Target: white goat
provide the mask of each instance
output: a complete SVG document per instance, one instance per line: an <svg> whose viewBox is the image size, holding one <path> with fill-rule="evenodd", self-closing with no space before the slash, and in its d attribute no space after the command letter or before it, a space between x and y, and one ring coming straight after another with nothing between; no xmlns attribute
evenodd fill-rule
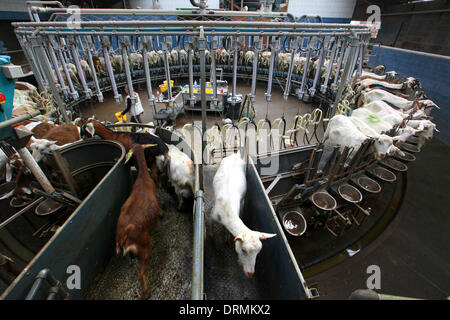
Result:
<svg viewBox="0 0 450 320"><path fill-rule="evenodd" d="M402 153L398 148L393 145L394 141L392 137L382 134L379 135L371 129L371 127L366 125L362 120L359 127L354 122L354 117L347 117L343 115L337 115L330 119L330 120L324 135L325 143L326 145L335 146L340 146L342 150L346 146L354 149L350 155L351 156L359 149L363 142L367 140L370 137L375 139L374 148L376 159L382 159L387 155L391 155L397 152Z"/></svg>
<svg viewBox="0 0 450 320"><path fill-rule="evenodd" d="M188 198L192 196L194 188L194 165L192 160L183 152L173 145L168 145L169 149L169 168L168 172L170 181L173 186L178 197L178 211L182 208L184 198Z"/></svg>
<svg viewBox="0 0 450 320"><path fill-rule="evenodd" d="M261 241L276 236L276 234L271 234L254 231L248 228L239 217L241 206L246 190L245 164L238 154L234 154L222 159L220 166L215 175L213 182L215 201L211 214L213 220L220 223L225 226L230 233L234 236L235 249L238 255L238 262L247 276L252 277L255 271L255 266L256 258L262 247Z"/></svg>

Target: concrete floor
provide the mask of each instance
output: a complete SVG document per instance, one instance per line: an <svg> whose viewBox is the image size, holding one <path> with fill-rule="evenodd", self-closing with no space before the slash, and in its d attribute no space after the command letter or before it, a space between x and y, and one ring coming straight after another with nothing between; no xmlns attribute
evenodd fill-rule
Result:
<svg viewBox="0 0 450 320"><path fill-rule="evenodd" d="M298 114L309 113L318 106L304 103L294 96L290 96L285 102L283 98L283 92L278 86L274 86L272 92L272 100L268 107L265 97L267 86L262 83L258 83L256 90L256 97L255 108L256 112L255 123L266 117L272 121L280 117L284 114L287 124L286 130L292 126L294 122L293 117ZM95 114L98 120L104 121L117 122L114 113L125 110L125 102L117 103L110 92L105 92L103 103L89 104L81 107L82 117L87 118ZM141 117L142 121L146 123L153 121L154 112L153 108L149 106L147 90L144 83L137 90L144 108L144 113ZM187 112L178 116L176 122L176 128L181 129L185 124L194 122L195 125L201 128L201 112ZM207 128L209 128L217 122L222 126L222 115L219 113L207 112ZM250 92L251 83L246 80L238 81L237 88L237 92L244 95ZM201 149L201 139L198 131L195 131L194 148L197 159L200 159ZM256 154L256 146L253 138L250 144L250 154ZM269 151L267 145L263 142L260 146L260 152ZM319 138L324 134L320 125L317 132ZM156 110L163 108L163 104L159 103ZM183 82L179 83L175 82L175 85L186 85ZM191 139L187 137L186 141L191 145ZM177 103L182 103L182 99L180 96ZM153 84L155 95L157 85ZM278 139L274 149L278 149ZM299 134L300 140L303 134ZM231 85L231 80L228 84Z"/></svg>

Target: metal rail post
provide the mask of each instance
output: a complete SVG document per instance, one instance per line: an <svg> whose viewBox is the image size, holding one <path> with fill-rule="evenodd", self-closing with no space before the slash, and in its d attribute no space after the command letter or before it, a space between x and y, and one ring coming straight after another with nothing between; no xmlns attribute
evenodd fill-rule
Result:
<svg viewBox="0 0 450 320"><path fill-rule="evenodd" d="M320 82L320 78L322 73L322 68L324 61L325 55L329 48L328 48L330 40L330 38L325 36L322 40L322 47L320 52L319 59L312 87L310 90L310 96L314 96L316 92L316 87L318 82Z"/></svg>
<svg viewBox="0 0 450 320"><path fill-rule="evenodd" d="M254 105L256 94L256 82L258 66L258 60L259 52L261 51L262 47L262 42L259 36L255 36L254 39L253 43L254 53L253 64L252 77L251 94L249 95L252 108Z"/></svg>
<svg viewBox="0 0 450 320"><path fill-rule="evenodd" d="M333 105L332 106L329 118L333 117L335 114L338 103L339 103L344 89L347 84L348 75L352 72L351 67L352 67L352 63L356 54L357 54L358 44L358 39L356 38L351 38L350 41L350 46L349 53L345 66L344 70L336 97Z"/></svg>
<svg viewBox="0 0 450 320"><path fill-rule="evenodd" d="M201 88L201 96L202 118L202 146L201 163L200 178L200 189L203 190L204 184L203 178L204 178L203 170L204 160L204 154L206 147L205 135L206 129L206 74L205 70L206 58L205 60L206 41L202 27L200 27L200 35L198 39L198 47L200 54L200 66Z"/></svg>
<svg viewBox="0 0 450 320"><path fill-rule="evenodd" d="M97 97L99 102L103 102L103 96L98 80L94 63L93 64L93 59L92 52L94 49L94 44L91 37L89 36L88 36L86 45L86 49L88 57L88 62L91 69L92 76L96 90Z"/></svg>
<svg viewBox="0 0 450 320"><path fill-rule="evenodd" d="M325 93L328 87L328 84L332 69L333 69L333 65L336 57L337 49L340 46L341 40L340 38L336 37L334 42L332 50L330 56L329 60L329 64L327 68L326 74L324 82L321 86L321 92L324 93Z"/></svg>
<svg viewBox="0 0 450 320"><path fill-rule="evenodd" d="M46 75L47 79L51 79L51 68L44 56L46 53L44 49L45 44L43 38L34 38L33 41L37 47L37 60L43 61L42 65L45 76ZM61 110L62 115L63 113L63 118L66 123L70 122L66 111L65 104L59 93L58 89L54 83L49 81L50 89L57 105Z"/></svg>
<svg viewBox="0 0 450 320"><path fill-rule="evenodd" d="M143 57L144 69L146 80L148 96L149 97L148 99L150 107L153 107L155 113L156 113L156 109L155 100L153 96L152 90L151 77L149 69L148 50L151 44L151 39L147 36L145 36L143 46Z"/></svg>
<svg viewBox="0 0 450 320"><path fill-rule="evenodd" d="M127 39L124 39L124 40L120 42L122 57L123 62L125 70L127 81L127 85L129 90L129 94L132 106L133 107L134 106L136 102L136 98L134 94L134 90L133 85L131 74L127 49L127 46L131 44L130 43Z"/></svg>
<svg viewBox="0 0 450 320"><path fill-rule="evenodd" d="M120 103L121 101L121 95L119 95L112 67L108 51L108 49L110 42L108 37L104 35L103 39L102 44L103 53L106 67L107 67L107 71L109 75L114 96L116 103Z"/></svg>

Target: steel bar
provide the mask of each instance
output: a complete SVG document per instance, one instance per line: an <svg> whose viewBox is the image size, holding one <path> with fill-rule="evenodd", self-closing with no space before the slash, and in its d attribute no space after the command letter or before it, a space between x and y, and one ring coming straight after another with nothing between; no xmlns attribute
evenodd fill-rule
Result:
<svg viewBox="0 0 450 320"><path fill-rule="evenodd" d="M67 88L64 81L60 71L55 53L53 48L51 44L51 40L49 39L48 43L46 44L47 48L47 52L51 55L50 56L53 66L53 70L54 68L57 77L60 88L64 94L65 95L69 94L68 93Z"/></svg>
<svg viewBox="0 0 450 320"><path fill-rule="evenodd" d="M326 74L324 82L321 87L321 92L324 93L325 93L327 88L328 88L328 84L331 73L336 56L338 46L339 48L340 46L341 41L340 37L339 39L336 38L331 52L329 60L329 64L327 68Z"/></svg>
<svg viewBox="0 0 450 320"><path fill-rule="evenodd" d="M69 86L70 92L70 94L74 100L78 100L79 96L73 85L73 83L69 72L67 66L66 61L62 52L61 48L58 48L57 50L60 61L63 68L64 73L66 77L67 82Z"/></svg>
<svg viewBox="0 0 450 320"><path fill-rule="evenodd" d="M271 45L271 53L269 69L269 77L268 82L267 91L265 94L267 103L271 101L272 84L273 78L273 74L275 57L279 48L279 42L278 38L277 40L273 39Z"/></svg>
<svg viewBox="0 0 450 320"><path fill-rule="evenodd" d="M27 168L31 171L33 175L42 187L47 193L52 194L56 191L55 190L48 179L47 178L40 167L34 159L31 154L26 147L17 150L19 154L24 162Z"/></svg>
<svg viewBox="0 0 450 320"><path fill-rule="evenodd" d="M350 46L348 49L349 52L348 57L343 73L337 94L336 93L336 98L333 105L331 109L330 117L334 116L336 111L337 106L340 101L343 91L347 83L346 79L347 79L349 74L352 70L351 69L352 65L352 61L357 52L358 47L357 45L357 41L359 41L355 38L351 38L353 39L350 39Z"/></svg>
<svg viewBox="0 0 450 320"><path fill-rule="evenodd" d="M183 27L187 26L198 27L202 26L204 29L210 27L230 27L234 28L241 27L247 27L251 29L255 28L255 21L209 21L187 20L141 20L113 21L109 20L97 21L85 21L81 20L79 23L79 28L91 28L98 27L102 28L109 27L132 27L137 26L148 27L155 26L159 27L163 25L166 27ZM315 29L324 30L328 29L333 30L339 29L350 30L369 30L368 26L333 23L310 23L288 22L271 22L257 21L257 28L271 28L279 30L284 29L293 30L291 29L304 30ZM44 21L42 22L14 22L11 24L15 27L67 27L67 21Z"/></svg>
<svg viewBox="0 0 450 320"><path fill-rule="evenodd" d="M39 198L28 205L26 207L15 213L7 219L1 223L0 224L0 230L5 227L23 214L28 211L32 208L39 203L45 199L42 197L41 197Z"/></svg>
<svg viewBox="0 0 450 320"><path fill-rule="evenodd" d="M0 129L6 128L11 126L15 124L34 117L42 113L40 112L42 111L37 110L20 116L16 117L0 122Z"/></svg>
<svg viewBox="0 0 450 320"><path fill-rule="evenodd" d="M205 60L206 41L202 27L200 27L200 35L198 39L198 47L200 54L200 64L201 96L202 120L202 146L201 163L200 176L199 174L200 182L200 189L203 190L204 184L204 175L203 170L205 162L204 161L204 155L206 147L205 134L207 128L206 117L206 73L205 69L206 59Z"/></svg>
<svg viewBox="0 0 450 320"><path fill-rule="evenodd" d="M214 107L217 107L218 103L217 92L217 82L216 69L216 65L215 56L218 45L217 37L213 37L211 43L210 48L211 56L210 77L210 82L212 83L213 97L213 103Z"/></svg>
<svg viewBox="0 0 450 320"><path fill-rule="evenodd" d="M310 38L308 39L307 50L307 54L306 59L304 64L304 68L303 72L301 85L300 87L299 98L302 99L304 95L305 91L305 87L308 73L309 65L311 57L311 53L314 39Z"/></svg>
<svg viewBox="0 0 450 320"><path fill-rule="evenodd" d="M88 88L83 69L82 69L79 57L75 39L72 39L71 44L72 56L73 56L78 75L80 78L84 93L87 99L90 99L91 97L89 88Z"/></svg>
<svg viewBox="0 0 450 320"><path fill-rule="evenodd" d="M147 53L148 51L148 47L149 43L147 41L145 44L144 42L143 55L143 59L144 71L146 80L148 96L149 105L154 107L153 108L156 113L156 108L152 90L151 77L149 69L149 62Z"/></svg>
<svg viewBox="0 0 450 320"><path fill-rule="evenodd" d="M322 47L320 51L319 59L316 70L313 82L313 84L310 90L310 95L313 96L315 95L316 89L317 84L321 76L322 72L322 67L324 62L324 58L325 54L328 49L328 47L330 39L326 37L322 39Z"/></svg>
<svg viewBox="0 0 450 320"><path fill-rule="evenodd" d="M36 30L32 28L20 28L15 30L17 34L31 35L35 32L41 35L89 35L110 36L114 35L123 36L128 36L136 34L137 28L121 28L122 31L100 29L102 30L79 30L79 29L68 31L65 29L55 31L55 28L46 29L40 28ZM248 31L243 30L237 31L234 29L220 31L220 30L213 29L209 31L205 31L205 35L210 36L275 36L283 37L296 35L297 36L305 36L306 32L297 30L295 31L281 31L277 29L272 30ZM165 36L174 36L178 35L191 36L198 34L194 31L180 31L178 27L174 29L166 28L163 31L156 29L152 31L147 29L139 30L139 33L144 36L148 35ZM322 36L326 35L331 36L346 36L357 35L361 36L371 34L367 31L358 31L352 32L344 30L340 31L311 31L307 32L307 36Z"/></svg>
<svg viewBox="0 0 450 320"><path fill-rule="evenodd" d="M190 45L191 44L187 44L188 48L188 64L189 84L189 96L190 106L193 107L195 102L194 92L194 88L193 71L193 59L192 54L193 56L193 51Z"/></svg>
<svg viewBox="0 0 450 320"><path fill-rule="evenodd" d="M175 111L173 107L173 99L171 82L170 71L170 67L168 59L169 51L169 46L165 39L163 40L162 46L164 61L165 76L167 84L167 91L168 95L169 105L172 109L173 115L175 121Z"/></svg>
<svg viewBox="0 0 450 320"><path fill-rule="evenodd" d="M126 76L128 89L129 91L129 95L131 102L132 108L133 108L136 102L136 98L134 94L133 84L131 74L128 55L127 48L129 44L129 42L122 42L121 44L122 58Z"/></svg>
<svg viewBox="0 0 450 320"><path fill-rule="evenodd" d="M65 102L62 100L58 89L53 82L49 82L49 86L52 93L53 97L56 101L54 101L58 107L61 111L63 118L66 123L69 123L70 121L67 114L65 106ZM43 58L46 54L46 53L43 47L44 43L38 43L37 47L38 51L37 50L38 57L37 55L37 60L43 61L43 65L42 65L45 76L46 75L47 79L51 79L51 72L52 74L51 68L47 61Z"/></svg>
<svg viewBox="0 0 450 320"><path fill-rule="evenodd" d="M250 101L252 106L253 106L255 101L256 95L256 84L258 65L258 60L259 52L261 51L262 47L262 38L261 40L259 36L255 36L253 42L254 55L253 59L252 78Z"/></svg>
<svg viewBox="0 0 450 320"><path fill-rule="evenodd" d="M105 63L110 79L112 88L114 95L114 97L117 103L120 103L121 99L120 100L121 97L118 92L117 86L115 80L114 74L112 69L111 62L109 58L108 49L107 45L104 44L103 48L103 52Z"/></svg>
<svg viewBox="0 0 450 320"><path fill-rule="evenodd" d="M236 98L236 94L237 76L237 63L239 52L239 44L238 40L234 40L233 46L234 46L233 62L233 66L232 89L232 96L233 102Z"/></svg>
<svg viewBox="0 0 450 320"><path fill-rule="evenodd" d="M289 65L288 75L286 79L286 83L284 92L283 96L285 100L287 100L290 93L291 83L292 78L292 74L294 63L295 54L297 49L298 43L298 39L294 39L296 40L291 40L290 42L291 50L290 48L291 57ZM291 41L294 41L294 44L293 42L291 46Z"/></svg>
<svg viewBox="0 0 450 320"><path fill-rule="evenodd" d="M17 40L18 38L19 43L23 49L24 54L28 61L29 61L33 74L35 77L37 81L38 85L42 90L45 89L44 82L40 73L37 66L34 55L31 52L29 47L25 43L24 36L20 36L19 34L16 34Z"/></svg>
<svg viewBox="0 0 450 320"><path fill-rule="evenodd" d="M337 63L336 74L332 86L331 84L331 89L334 90L338 89L337 88L338 80L340 76L340 72L343 60L345 54L348 41L349 40L345 39L341 42L341 45L339 49L338 50L337 54L339 54L338 62Z"/></svg>
<svg viewBox="0 0 450 320"><path fill-rule="evenodd" d="M94 46L89 43L88 46L90 47L87 49L88 61L89 65L91 69L92 76L96 90L97 97L99 102L103 102L103 96L98 80L94 63L93 62L93 58L92 53L93 47Z"/></svg>
<svg viewBox="0 0 450 320"><path fill-rule="evenodd" d="M204 257L204 223L203 200L203 192L201 189L196 191L195 196L194 227L193 250L193 264L192 287L192 300L203 300L203 279Z"/></svg>

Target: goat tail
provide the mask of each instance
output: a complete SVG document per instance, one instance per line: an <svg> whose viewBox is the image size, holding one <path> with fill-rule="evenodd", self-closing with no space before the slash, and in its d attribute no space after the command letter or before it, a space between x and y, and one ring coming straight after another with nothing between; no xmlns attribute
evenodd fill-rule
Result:
<svg viewBox="0 0 450 320"><path fill-rule="evenodd" d="M136 227L132 224L128 224L124 230L123 233L116 236L116 254L119 254L121 249L122 251L124 256L130 251L134 253L136 253L137 249L135 245L127 245L128 238L128 234L133 231L134 231Z"/></svg>

